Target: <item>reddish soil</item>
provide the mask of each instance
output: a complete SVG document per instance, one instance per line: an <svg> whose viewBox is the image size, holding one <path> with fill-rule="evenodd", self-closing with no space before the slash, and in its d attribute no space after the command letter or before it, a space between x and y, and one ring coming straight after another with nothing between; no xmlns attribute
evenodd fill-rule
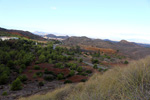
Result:
<svg viewBox="0 0 150 100"><path fill-rule="evenodd" d="M104 53L111 54L117 53L117 51L112 49L99 48L95 47L87 46L83 45L79 45L82 46L80 47L86 50L93 51L99 51Z"/></svg>
<svg viewBox="0 0 150 100"><path fill-rule="evenodd" d="M33 78L34 73L39 72L44 72L47 67L48 71L51 71L55 73L56 74L63 73L65 77L66 76L69 74L69 71L70 73L69 69L65 68L64 69L54 68L54 65L46 63L41 63L43 64L36 64L38 65L42 68L39 70L34 70L33 65L32 66L28 66L26 70L25 70L23 74L27 75L28 79L32 81L36 80L41 81L43 81L43 78L41 77ZM30 72L31 71L33 72Z"/></svg>
<svg viewBox="0 0 150 100"><path fill-rule="evenodd" d="M79 75L74 75L76 76L69 77L68 80L70 80L74 83L75 82L79 82L83 79L88 79L88 77Z"/></svg>

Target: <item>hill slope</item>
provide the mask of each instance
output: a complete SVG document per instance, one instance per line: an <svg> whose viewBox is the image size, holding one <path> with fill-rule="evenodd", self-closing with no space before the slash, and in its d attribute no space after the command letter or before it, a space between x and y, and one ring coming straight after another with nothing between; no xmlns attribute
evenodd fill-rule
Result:
<svg viewBox="0 0 150 100"><path fill-rule="evenodd" d="M76 45L80 45L91 46L99 48L107 48L111 49L118 50L122 53L129 57L133 59L138 59L143 58L148 55L150 55L150 48L146 48L139 45L135 43L129 42L125 40L121 40L120 42L116 42L106 41L99 39L92 39L85 37L71 37L63 41L64 45L74 46Z"/></svg>
<svg viewBox="0 0 150 100"><path fill-rule="evenodd" d="M0 28L0 35L3 36L16 35L17 35L28 38L29 39L42 40L46 40L44 38L37 35L35 35L28 31L16 30L10 30L2 28Z"/></svg>
<svg viewBox="0 0 150 100"><path fill-rule="evenodd" d="M75 85L66 85L65 87L61 88L58 89L52 92L48 93L44 95L35 95L27 98L23 98L19 100L149 100L150 98L149 91L150 93L150 86L149 88L150 80L150 66L149 68L150 62L149 63L150 57L147 57L147 58L140 60L136 62L133 62L125 68L120 68L116 67L106 72L102 75L100 74L96 74L91 77L86 83L82 83Z"/></svg>

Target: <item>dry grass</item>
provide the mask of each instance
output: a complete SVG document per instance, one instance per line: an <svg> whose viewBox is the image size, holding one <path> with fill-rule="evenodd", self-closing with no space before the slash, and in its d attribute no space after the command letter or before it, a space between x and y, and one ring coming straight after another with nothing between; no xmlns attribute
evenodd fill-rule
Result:
<svg viewBox="0 0 150 100"><path fill-rule="evenodd" d="M147 58L134 62L133 62L127 66L129 67L124 68L116 67L106 72L102 75L98 74L93 75L90 79L90 80L85 83L80 83L76 85L68 85L63 88L58 89L53 92L49 93L48 93L45 95L38 95L32 96L28 98L22 99L20 100L150 100L150 57L147 57Z"/></svg>

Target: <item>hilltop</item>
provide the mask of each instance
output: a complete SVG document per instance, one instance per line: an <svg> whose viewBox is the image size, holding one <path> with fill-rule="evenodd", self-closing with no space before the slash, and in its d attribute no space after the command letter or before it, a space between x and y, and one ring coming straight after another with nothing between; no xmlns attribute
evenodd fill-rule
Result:
<svg viewBox="0 0 150 100"><path fill-rule="evenodd" d="M11 30L3 28L0 28L0 36L13 36L11 35L15 36L19 36L24 37L29 39L40 40L45 40L43 37L33 34L32 33L28 31L16 30Z"/></svg>

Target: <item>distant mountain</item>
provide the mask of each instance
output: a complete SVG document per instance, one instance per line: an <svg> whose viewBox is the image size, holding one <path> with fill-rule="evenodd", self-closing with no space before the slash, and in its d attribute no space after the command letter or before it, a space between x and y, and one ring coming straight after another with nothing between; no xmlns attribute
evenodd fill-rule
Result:
<svg viewBox="0 0 150 100"><path fill-rule="evenodd" d="M42 37L31 33L32 32L27 31L17 30L13 30L2 28L0 28L0 35L3 36L13 35L17 35L28 38L29 39L42 40L46 40Z"/></svg>
<svg viewBox="0 0 150 100"><path fill-rule="evenodd" d="M109 48L115 50L119 50L119 52L133 59L138 59L143 58L148 55L150 55L150 48L146 48L143 46L142 46L139 44L133 42L125 41L127 40L122 40L118 42L114 42L113 40L113 42L109 40L108 42L108 40L96 39L91 39L87 37L70 37L62 42L64 43L62 44L72 46L78 45L82 45L95 47L102 48L107 48L107 49Z"/></svg>
<svg viewBox="0 0 150 100"><path fill-rule="evenodd" d="M43 37L43 38L50 39L62 39L63 40L69 38L69 36L67 35L59 35L58 33L54 33L42 32L37 31L33 33L36 34L37 34Z"/></svg>

